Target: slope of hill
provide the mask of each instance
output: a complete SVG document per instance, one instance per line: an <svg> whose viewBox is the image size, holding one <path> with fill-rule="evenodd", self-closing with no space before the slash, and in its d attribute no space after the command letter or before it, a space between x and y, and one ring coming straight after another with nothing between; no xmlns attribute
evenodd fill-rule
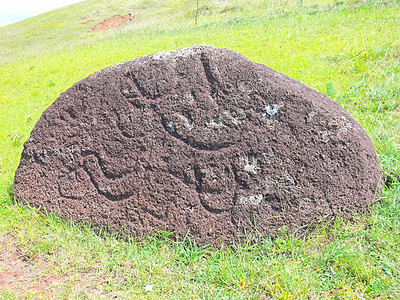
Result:
<svg viewBox="0 0 400 300"><path fill-rule="evenodd" d="M110 36L114 37L122 32L128 32L132 34L146 30L181 30L195 25L197 11L198 19L198 25L207 26L218 24L231 23L244 21L236 18L238 14L242 18L278 17L291 12L315 14L319 12L337 9L343 1L332 2L328 0L308 1L289 0L284 2L277 0L268 1L220 0L208 1L200 0L198 11L196 0L168 0L164 1L148 0L136 0L132 1L122 0L103 1L95 0L88 0L52 11L8 26L0 27L0 62L4 62L34 55L41 55L68 47L90 43L95 43L100 39ZM115 15L123 16L130 13L135 19L119 30L114 30L101 35L90 33L93 27L103 21ZM345 4L355 5L364 5L364 2L350 1Z"/></svg>
<svg viewBox="0 0 400 300"><path fill-rule="evenodd" d="M198 20L195 24L197 0L178 0L89 0L47 13L0 29L0 298L21 299L105 298L216 299L268 299L400 299L400 217L400 38L400 1L275 0L269 1L219 0L199 1ZM284 227L280 237L273 241L267 239L257 244L219 250L200 248L190 241L174 242L167 238L169 233L162 232L143 241L119 238L107 232L94 232L89 226L62 221L53 215L42 215L35 210L13 202L11 188L23 145L41 114L59 95L73 84L98 70L141 55L189 46L195 44L208 44L236 50L254 61L265 64L305 83L337 101L359 121L373 140L384 172L386 187L370 212L356 217L352 222L344 223L339 220L333 225L321 224L307 237L295 238L286 236ZM93 27L109 17L129 14L134 16L133 20L120 27L91 33Z"/></svg>

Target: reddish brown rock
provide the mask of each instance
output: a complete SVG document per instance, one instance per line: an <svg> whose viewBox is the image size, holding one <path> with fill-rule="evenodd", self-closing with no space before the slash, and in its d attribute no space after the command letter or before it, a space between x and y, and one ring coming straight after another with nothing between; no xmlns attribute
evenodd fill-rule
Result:
<svg viewBox="0 0 400 300"><path fill-rule="evenodd" d="M246 235L275 235L283 225L292 232L321 219L331 219L338 215L349 216L356 211L366 209L372 200L381 180L381 172L371 140L360 125L338 104L310 88L263 65L252 62L236 52L209 46L194 46L188 48L141 57L100 71L77 83L61 95L43 114L26 143L15 179L13 190L16 198L51 211L58 211L63 218L89 221L96 226L109 226L115 230L125 230L139 238L151 230L161 229L196 238L200 244L236 240Z"/></svg>

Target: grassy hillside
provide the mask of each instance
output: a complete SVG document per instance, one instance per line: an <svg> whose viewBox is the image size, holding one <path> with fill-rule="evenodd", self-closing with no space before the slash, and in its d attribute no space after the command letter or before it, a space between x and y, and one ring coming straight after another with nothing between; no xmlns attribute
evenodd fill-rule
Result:
<svg viewBox="0 0 400 300"><path fill-rule="evenodd" d="M124 29L118 30L117 34L123 31L133 34L144 31L166 29L181 29L195 24L195 19L197 4L196 0L155 1L147 0L138 1L116 0L111 1L87 0L86 1L46 13L28 20L0 28L0 62L8 61L40 54L48 53L64 49L65 45L72 46L90 43L96 43L106 36L115 38L116 30L100 35L87 33L95 25L107 18L117 14L124 15L131 12L135 17L134 22L129 23ZM235 17L239 15L243 17L256 17L268 15L275 16L289 11L299 4L295 1L287 1L283 6L279 0L267 1L252 1L251 5L243 1L204 1L199 1L199 18L198 23L202 25L219 22L236 22ZM330 3L326 1L319 1L320 3ZM307 4L305 8L311 5Z"/></svg>
<svg viewBox="0 0 400 300"><path fill-rule="evenodd" d="M81 3L47 13L16 24L0 27L0 299L102 298L221 299L400 299L400 293L400 183L400 1L277 0L267 1L200 0L198 21L195 25L196 1L172 0L166 1L88 0ZM192 241L172 242L164 232L141 242L118 237L106 232L94 232L85 225L62 221L51 215L43 216L33 209L13 203L11 187L24 143L42 112L65 90L77 81L100 69L146 54L189 46L196 43L219 46L238 51L253 61L265 64L310 86L337 101L359 121L374 142L385 176L386 188L371 211L347 223L338 220L334 225L323 224L310 235L295 239L282 234L276 241L265 240L256 245L243 245L234 250L199 248ZM90 28L113 14L135 14L134 20L123 27L89 34ZM153 291L145 291L147 285L153 285Z"/></svg>

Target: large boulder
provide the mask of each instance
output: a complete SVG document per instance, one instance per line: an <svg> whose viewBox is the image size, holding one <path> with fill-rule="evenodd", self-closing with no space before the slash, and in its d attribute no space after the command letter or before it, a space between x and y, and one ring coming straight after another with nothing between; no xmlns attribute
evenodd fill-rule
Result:
<svg viewBox="0 0 400 300"><path fill-rule="evenodd" d="M195 46L187 48L145 56L99 71L69 88L44 112L25 144L13 189L16 198L47 210L58 212L63 218L88 221L95 226L106 226L140 237L152 230L165 230L173 232L178 236L188 235L202 244L266 235L274 236L283 225L289 231L302 230L314 222L340 215L346 218L357 211L366 209L371 203L381 180L381 171L372 142L358 122L338 104L301 83L263 65L252 62L236 52L216 47Z"/></svg>

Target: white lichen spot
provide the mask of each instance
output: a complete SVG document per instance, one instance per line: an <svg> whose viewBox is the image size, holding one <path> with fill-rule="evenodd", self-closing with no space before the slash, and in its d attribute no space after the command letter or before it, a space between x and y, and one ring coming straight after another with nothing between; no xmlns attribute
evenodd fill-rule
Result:
<svg viewBox="0 0 400 300"><path fill-rule="evenodd" d="M276 107L274 105L270 104L266 107L266 114L268 114L270 118L274 118L274 117L278 111Z"/></svg>
<svg viewBox="0 0 400 300"><path fill-rule="evenodd" d="M153 290L153 285L146 285L145 287L145 291L148 292L154 291Z"/></svg>
<svg viewBox="0 0 400 300"><path fill-rule="evenodd" d="M262 114L264 118L266 118L272 120L275 118L278 113L280 109L280 108L284 105L280 104L273 103L269 104L265 107L265 112Z"/></svg>
<svg viewBox="0 0 400 300"><path fill-rule="evenodd" d="M171 121L166 124L166 128L168 132L173 133L176 131L176 127L175 122Z"/></svg>
<svg viewBox="0 0 400 300"><path fill-rule="evenodd" d="M182 125L184 126L185 130L191 131L194 127L194 121L189 118L183 115L179 114L177 114L177 117Z"/></svg>
<svg viewBox="0 0 400 300"><path fill-rule="evenodd" d="M350 121L349 122L345 116L342 116L341 119L341 128L339 130L338 135L342 134L346 134L348 131L352 129L352 125Z"/></svg>
<svg viewBox="0 0 400 300"><path fill-rule="evenodd" d="M242 160L244 164L244 171L254 174L258 174L256 173L261 169L261 165L269 162L268 155L265 153L259 153L261 154L249 155L248 155L242 158Z"/></svg>
<svg viewBox="0 0 400 300"><path fill-rule="evenodd" d="M220 127L224 127L226 126L223 120L218 117L220 116L214 116L214 118L207 123L207 127L216 128Z"/></svg>
<svg viewBox="0 0 400 300"><path fill-rule="evenodd" d="M246 162L244 167L244 171L249 172L255 174L257 174L257 170L259 170L259 168L254 162L252 157L245 157L245 162Z"/></svg>
<svg viewBox="0 0 400 300"><path fill-rule="evenodd" d="M241 121L246 119L246 115L244 111L241 110L237 111L231 111L225 110L227 111L223 111L223 117L222 117L225 123L236 125L240 123Z"/></svg>
<svg viewBox="0 0 400 300"><path fill-rule="evenodd" d="M261 194L256 194L254 195L244 196L240 197L239 202L240 204L245 205L256 205L260 204L263 199L263 195Z"/></svg>
<svg viewBox="0 0 400 300"><path fill-rule="evenodd" d="M306 115L306 121L307 123L312 121L315 116L317 116L317 113L314 111L311 112Z"/></svg>
<svg viewBox="0 0 400 300"><path fill-rule="evenodd" d="M316 140L320 140L319 141L326 144L327 143L330 141L331 132L327 131L320 131L319 134L319 138Z"/></svg>
<svg viewBox="0 0 400 300"><path fill-rule="evenodd" d="M173 50L165 52L162 52L155 54L149 56L150 60L154 61L163 60L175 60L179 57L188 57L192 56L196 54L200 54L205 52L205 47L201 45L193 45L193 46L185 48ZM211 47L211 46L207 48L215 49L219 49L216 47Z"/></svg>
<svg viewBox="0 0 400 300"><path fill-rule="evenodd" d="M339 139L343 138L343 135L347 134L349 130L353 129L352 128L352 125L350 121L344 116L343 116L339 119L333 119L328 122L327 127L328 131L321 131L317 134L319 134L319 138L318 140L324 143L328 142L332 139Z"/></svg>

